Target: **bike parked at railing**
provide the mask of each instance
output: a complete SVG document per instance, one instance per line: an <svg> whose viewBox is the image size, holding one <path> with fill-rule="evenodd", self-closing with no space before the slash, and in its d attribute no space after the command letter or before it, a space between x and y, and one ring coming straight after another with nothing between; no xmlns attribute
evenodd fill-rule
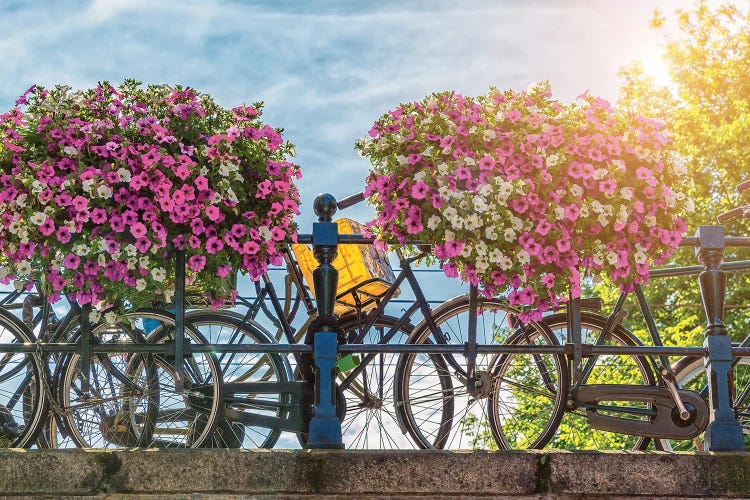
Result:
<svg viewBox="0 0 750 500"><path fill-rule="evenodd" d="M476 444L475 437L463 431L460 422L477 412L476 393L489 391L488 385L471 395L466 389L467 380L476 379L478 388L484 380L467 376L466 358L461 355L428 353L405 357L394 352L355 352L340 357L338 364L339 415L342 420L343 441L347 448L466 448ZM335 311L339 316L340 343L354 346L361 344L403 344L416 333L427 342L438 345L464 342L468 327L468 295L455 298L435 308L430 305L411 266L428 254L424 253L410 257L399 255L400 271L397 277L393 274L384 255L373 252L371 245L359 247L343 244L338 248L342 258L337 264L341 273ZM233 334L224 337L241 343L240 331L259 331L269 335L252 317L262 310L278 327L277 339L293 344L303 340L312 341L307 334L318 313L307 285L314 264L309 249L297 244L285 257L292 287L287 287L286 296L296 295L295 305L282 303L268 274L257 287L257 297ZM229 380L225 373L224 386L228 397L225 406L225 428L245 431L254 427L258 406L253 404L256 393L242 394L242 385ZM485 335L510 337L517 326L516 311L500 301L482 301ZM385 310L407 283L415 298L399 318L387 315ZM308 381L313 378L311 358L295 354L296 377ZM293 313L297 311L299 302L303 303L308 319L298 331L291 326ZM274 432L294 428L282 419L265 421ZM309 419L313 406L309 393L302 396L304 418ZM239 436L232 442L253 447L255 441ZM362 199L361 194L339 202L340 208ZM351 221L342 221L339 227L353 227ZM414 328L411 318L418 318L420 323ZM300 441L305 442L307 436L302 432Z"/></svg>

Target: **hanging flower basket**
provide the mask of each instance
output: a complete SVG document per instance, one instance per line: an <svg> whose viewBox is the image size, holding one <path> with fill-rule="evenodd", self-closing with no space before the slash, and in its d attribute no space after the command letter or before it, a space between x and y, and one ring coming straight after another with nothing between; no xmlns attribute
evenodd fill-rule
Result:
<svg viewBox="0 0 750 500"><path fill-rule="evenodd" d="M294 153L291 145L284 142L279 131L260 121L261 104L224 109L207 96L189 88L161 86L140 87L140 83L129 79L118 89L105 82L92 89L74 93L64 86L49 90L36 86L28 90L10 111L0 116L0 244L4 258L0 276L5 282L15 278L27 279L30 286L38 283L53 303L64 293L81 304L91 303L99 309L112 304L132 309L159 301L171 302L174 291L174 249L185 249L188 281L205 293L207 303L216 308L236 298L236 287L227 287L227 277L239 271L257 280L271 263L280 263L283 244L295 234L294 214L298 213L298 193L294 181L301 176L298 168L286 159Z"/></svg>
<svg viewBox="0 0 750 500"><path fill-rule="evenodd" d="M577 103L565 106L552 98L549 84L540 84L522 92L490 90L488 94L473 99L449 92L434 94L418 102L403 104L381 117L356 147L373 163L364 192L376 209L376 218L366 226L381 241L396 247L415 240L434 244L434 253L446 274L479 285L488 297L508 291L510 304L527 306L535 319L571 292L579 297L581 275L604 274L624 289L647 280L650 264L661 262L674 251L687 227L683 215L693 207L686 193L686 169L668 150L669 140L662 123L614 109L604 100L586 95Z"/></svg>

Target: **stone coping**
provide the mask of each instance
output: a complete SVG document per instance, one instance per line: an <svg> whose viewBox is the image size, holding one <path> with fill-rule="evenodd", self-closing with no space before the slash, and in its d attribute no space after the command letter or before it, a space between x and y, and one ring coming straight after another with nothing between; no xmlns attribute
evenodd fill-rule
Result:
<svg viewBox="0 0 750 500"><path fill-rule="evenodd" d="M616 497L642 496L655 498L676 497L750 498L750 453L586 452L540 451L482 452L420 451L252 450L22 450L0 450L0 495L40 496L132 495L137 496L198 494L213 498L216 494L291 497L318 495L332 497L406 497L425 496L440 498L483 496L504 497L565 498L585 496Z"/></svg>

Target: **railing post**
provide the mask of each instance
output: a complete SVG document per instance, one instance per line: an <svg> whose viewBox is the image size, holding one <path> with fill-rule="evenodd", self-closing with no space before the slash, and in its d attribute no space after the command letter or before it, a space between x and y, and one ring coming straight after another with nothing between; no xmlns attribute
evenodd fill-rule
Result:
<svg viewBox="0 0 750 500"><path fill-rule="evenodd" d="M185 386L184 352L185 348L184 336L185 324L185 255L184 250L175 250L175 293L174 297L175 313L174 353L175 357L175 391L180 394Z"/></svg>
<svg viewBox="0 0 750 500"><path fill-rule="evenodd" d="M80 344L79 348L80 364L80 368L82 376L81 387L83 391L88 392L90 389L90 377L92 357L91 352L91 335L90 314L93 306L90 303L82 305L79 319L80 335Z"/></svg>
<svg viewBox="0 0 750 500"><path fill-rule="evenodd" d="M731 373L732 367L732 345L723 318L726 283L726 273L718 267L722 263L725 244L723 226L700 226L696 234L700 245L696 250L696 255L705 268L699 275L700 288L707 320L704 344L708 351L708 356L705 361L709 389L710 421L705 432L704 448L708 451L735 451L744 450L742 427L735 417L733 406Z"/></svg>
<svg viewBox="0 0 750 500"><path fill-rule="evenodd" d="M337 225L331 221L337 207L335 198L329 194L321 194L314 200L314 209L319 221L313 224L312 242L314 254L319 264L312 272L320 325L313 333L313 352L315 379L315 409L309 425L308 448L343 448L341 424L336 411L336 367L338 347L338 336L334 327L335 323L333 314L338 278L338 272L332 264L337 254L338 236Z"/></svg>

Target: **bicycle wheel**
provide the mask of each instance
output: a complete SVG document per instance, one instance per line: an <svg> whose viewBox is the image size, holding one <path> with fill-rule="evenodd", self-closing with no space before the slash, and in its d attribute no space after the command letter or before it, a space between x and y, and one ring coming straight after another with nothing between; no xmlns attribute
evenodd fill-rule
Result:
<svg viewBox="0 0 750 500"><path fill-rule="evenodd" d="M410 449L418 447L408 434L397 413L394 394L398 353L382 353L372 354L359 353L339 359L339 375L346 402L346 410L342 426L342 438L346 449ZM342 320L341 327L348 339L362 338L362 344L402 344L406 342L413 329L412 325L389 316L378 317L370 328L366 328L371 316L367 315L360 318L352 318ZM386 335L391 335L388 339L384 341ZM449 379L442 381L449 384Z"/></svg>
<svg viewBox="0 0 750 500"><path fill-rule="evenodd" d="M253 448L272 448L279 438L282 429L257 424L264 417L286 418L292 395L270 387L268 392L257 392L243 384L260 383L269 385L278 382L288 382L291 378L291 369L285 356L277 353L263 353L243 352L239 353L221 353L216 355L224 383L224 418L220 421L213 438L205 445L210 447ZM270 334L260 325L254 321L228 311L201 311L190 312L186 319L202 336L209 344L237 344L246 345L275 343Z"/></svg>
<svg viewBox="0 0 750 500"><path fill-rule="evenodd" d="M90 377L90 389L86 392L80 368L80 356L73 355L63 370L59 393L66 426L77 446L118 448L124 446L177 447L199 447L209 439L220 417L221 375L214 356L210 354L194 353L185 356L185 386L183 391L175 392L175 369L174 356L160 354L98 354L92 358ZM145 331L150 334L145 342L151 344L168 343L174 340L174 316L164 311L142 310L127 315L127 323L95 325L91 330L96 343L134 342L143 344ZM191 344L205 343L198 332L186 325L185 334Z"/></svg>
<svg viewBox="0 0 750 500"><path fill-rule="evenodd" d="M44 370L36 353L20 353L7 352L0 354L0 448L15 447L28 447L33 444L47 415L49 402L44 387ZM0 344L30 344L34 342L25 325L12 315L4 311L0 311Z"/></svg>
<svg viewBox="0 0 750 500"><path fill-rule="evenodd" d="M496 405L495 416L496 424L507 423L502 416L510 412L500 409L501 405L511 406L516 403L506 400L494 380L506 372L498 372L499 362L507 358L497 354L477 354L474 378L475 387L470 393L467 388L467 361L463 354L404 354L399 361L397 395L407 429L423 448L476 449L520 448L539 446L561 410L562 391L558 390L559 384L565 382L565 367L562 355L548 355L542 357L550 366L545 368L551 378L552 391L537 412L538 421L542 424L538 430L538 436L531 437L527 429L527 436L522 440L514 435L499 443L491 431L490 404ZM450 300L433 311L433 316L438 332L437 337L424 321L419 324L409 342L418 344L445 343L462 345L468 340L469 298L465 295ZM476 340L479 345L501 344L513 340L512 334L520 325L515 311L500 300L479 298L478 303ZM540 324L529 323L535 334L529 334L530 340L552 344L556 341ZM509 366L515 366L516 357L504 362ZM489 399L494 390L497 394L494 400ZM446 378L450 380L450 384L440 381Z"/></svg>
<svg viewBox="0 0 750 500"><path fill-rule="evenodd" d="M159 385L159 408L152 445L161 448L196 448L205 446L210 440L223 415L221 403L224 397L223 379L216 355L212 353L193 352L189 354L184 353L184 388L179 392L175 390L176 371L174 354L159 354L155 356ZM129 318L137 329L148 332L147 339L148 344L173 344L175 337L175 316L163 311L143 310L137 312ZM206 339L186 320L184 331L186 340L193 345L207 344Z"/></svg>
<svg viewBox="0 0 750 500"><path fill-rule="evenodd" d="M590 426L586 414L586 410L577 404L574 393L556 433L549 443L552 448L579 450L641 450L648 446L650 438L621 434L595 429ZM648 357L634 355L599 355L595 358L584 358L583 365L587 365L589 359L596 360L589 374L582 383L586 384L622 384L652 386L657 383ZM606 318L598 315L584 312L581 318L582 342L586 344L597 344L606 325ZM640 341L622 325L618 325L598 344L605 346L632 346L641 345ZM619 412L614 408L619 407L647 411L651 406L646 403L623 401L606 401L606 405L613 408L610 411L598 410L602 413L622 418L643 419L650 418ZM559 313L545 317L544 322L561 342L567 342L567 314Z"/></svg>
<svg viewBox="0 0 750 500"><path fill-rule="evenodd" d="M140 447L150 445L158 410L158 381L153 355L114 352L92 355L87 381L82 369L81 356L77 353L72 355L60 365L58 395L65 428L76 446L87 448L107 448ZM146 341L140 332L124 325L103 323L91 326L92 344L103 345L142 344Z"/></svg>
<svg viewBox="0 0 750 500"><path fill-rule="evenodd" d="M732 375L734 381L733 396L733 408L737 419L741 425L746 449L750 449L750 358L735 358ZM681 359L674 367L676 382L681 389L693 390L701 395L708 403L708 381L703 358L687 357ZM667 451L704 451L704 433L690 440L670 440L664 439L660 440L661 448Z"/></svg>
<svg viewBox="0 0 750 500"><path fill-rule="evenodd" d="M494 440L492 444L503 450L518 449L534 449L543 448L553 436L564 414L565 397L569 383L569 373L563 354L530 352L504 354L499 357L492 372L492 390L488 399L488 412L489 425ZM518 327L505 342L513 346L557 346L558 342L549 330L536 323L529 323Z"/></svg>

